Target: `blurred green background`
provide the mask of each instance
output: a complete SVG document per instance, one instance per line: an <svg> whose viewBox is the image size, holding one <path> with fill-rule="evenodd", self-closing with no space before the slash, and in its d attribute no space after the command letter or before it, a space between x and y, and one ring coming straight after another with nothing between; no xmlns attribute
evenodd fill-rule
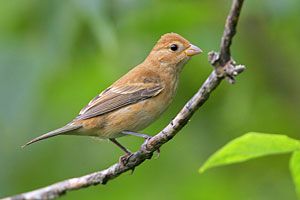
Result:
<svg viewBox="0 0 300 200"><path fill-rule="evenodd" d="M177 32L204 50L204 54L193 58L186 66L181 76L181 81L176 99L168 111L155 123L144 131L154 135L169 122L186 102L196 91L212 70L207 61L207 53L211 50L218 50L224 24L231 2L223 0L150 1L142 0L43 0L20 0L6 1L2 0L0 5L0 191L0 197L27 191L68 178L82 175L106 168L117 161L122 152L109 142L95 140L87 137L63 136L47 140L24 149L19 148L28 140L52 129L60 127L76 116L78 112L90 99L144 59L160 36L167 32ZM240 63L247 65L247 71L238 77L237 85L230 85L225 82L221 84L208 101L194 116L188 125L171 141L162 147L160 157L146 162L135 170L133 175L127 173L103 186L96 186L69 193L61 199L168 199L176 200L187 199L224 200L241 199L245 200L286 199L296 199L292 181L288 169L288 155L274 156L254 160L241 164L214 169L202 175L198 174L198 169L208 156L228 141L249 131L256 131L285 134L299 139L300 119L300 55L300 0L294 0L252 0L245 2L232 48L233 57ZM125 137L119 141L132 150L136 150L143 141L139 138Z"/></svg>

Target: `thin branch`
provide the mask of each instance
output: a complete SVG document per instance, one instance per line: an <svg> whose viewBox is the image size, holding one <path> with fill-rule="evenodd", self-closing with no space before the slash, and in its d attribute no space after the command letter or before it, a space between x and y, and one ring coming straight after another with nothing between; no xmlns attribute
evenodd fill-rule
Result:
<svg viewBox="0 0 300 200"><path fill-rule="evenodd" d="M220 59L222 65L223 65L231 59L231 55L230 48L232 42L233 36L234 36L236 32L236 28L238 21L242 5L244 0L233 0L233 1L230 12L228 16L225 24L225 28L223 34L221 42Z"/></svg>
<svg viewBox="0 0 300 200"><path fill-rule="evenodd" d="M104 170L79 177L66 180L35 190L15 196L4 198L4 200L16 200L39 199L53 199L59 197L68 191L80 189L94 185L105 184L109 181L117 177L123 173L138 166L147 159L151 159L153 152L159 149L162 145L170 140L187 124L193 113L207 101L211 93L225 77L230 83L234 83L234 77L241 73L246 68L241 65L235 65L235 63L230 56L230 47L232 39L236 31L236 27L243 0L233 0L232 7L227 19L224 32L221 43L221 55L212 51L209 55L209 60L215 69L209 76L197 92L185 105L177 115L164 129L141 145L140 149L128 158L127 162L123 164L119 162Z"/></svg>

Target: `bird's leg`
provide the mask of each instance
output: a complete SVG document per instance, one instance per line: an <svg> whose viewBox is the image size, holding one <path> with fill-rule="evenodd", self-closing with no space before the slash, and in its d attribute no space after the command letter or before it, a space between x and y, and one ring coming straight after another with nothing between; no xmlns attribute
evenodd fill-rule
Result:
<svg viewBox="0 0 300 200"><path fill-rule="evenodd" d="M146 141L147 141L153 137L151 136L146 134L134 132L132 131L122 131L122 133L126 135L130 135L144 138ZM157 149L158 156L156 157L159 157L160 153L160 149Z"/></svg>
<svg viewBox="0 0 300 200"><path fill-rule="evenodd" d="M145 139L150 139L152 136L146 134L140 133L129 131L122 131L123 134L127 135L131 135L144 138Z"/></svg>
<svg viewBox="0 0 300 200"><path fill-rule="evenodd" d="M110 138L109 140L116 145L123 151L126 153L125 155L120 157L119 162L124 165L126 165L128 161L129 158L133 155L127 148L122 145L114 138ZM133 174L134 169L133 167L132 172Z"/></svg>
<svg viewBox="0 0 300 200"><path fill-rule="evenodd" d="M122 145L114 138L110 138L109 140L119 147L119 148L127 154L132 154L127 148Z"/></svg>

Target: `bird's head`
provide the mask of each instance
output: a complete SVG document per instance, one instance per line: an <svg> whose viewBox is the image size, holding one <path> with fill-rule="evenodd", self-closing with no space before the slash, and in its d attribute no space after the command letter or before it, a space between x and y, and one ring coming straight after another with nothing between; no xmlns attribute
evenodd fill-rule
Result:
<svg viewBox="0 0 300 200"><path fill-rule="evenodd" d="M169 33L162 35L152 50L147 59L151 62L153 62L158 63L160 67L167 68L176 68L176 71L181 71L182 66L193 56L198 54L202 52L202 50L196 46L192 44L187 40L178 34L174 33Z"/></svg>

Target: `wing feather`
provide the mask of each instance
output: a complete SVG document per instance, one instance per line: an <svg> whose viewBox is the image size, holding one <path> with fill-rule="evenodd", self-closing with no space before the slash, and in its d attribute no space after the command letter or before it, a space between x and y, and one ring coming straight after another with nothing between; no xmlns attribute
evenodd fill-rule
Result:
<svg viewBox="0 0 300 200"><path fill-rule="evenodd" d="M76 119L87 119L91 118L108 113L115 110L144 100L158 95L163 89L162 85L158 83L137 83L135 84L128 84L124 86L120 86L116 87L113 86L104 91L99 95L92 100L86 107L82 109Z"/></svg>

